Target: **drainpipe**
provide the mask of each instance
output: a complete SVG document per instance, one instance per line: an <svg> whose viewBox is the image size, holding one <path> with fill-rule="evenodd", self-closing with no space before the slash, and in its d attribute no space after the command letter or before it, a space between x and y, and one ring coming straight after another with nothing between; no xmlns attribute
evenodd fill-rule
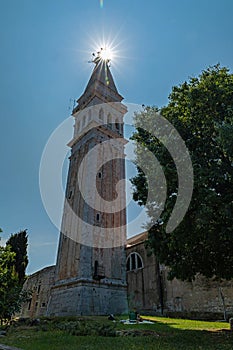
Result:
<svg viewBox="0 0 233 350"><path fill-rule="evenodd" d="M223 307L224 315L224 320L227 321L227 314L226 309L224 296L222 290L221 286L220 288L219 286L219 292Z"/></svg>
<svg viewBox="0 0 233 350"><path fill-rule="evenodd" d="M158 263L156 258L156 270L158 278L158 284L159 300L161 308L161 313L163 316L164 308L164 295L163 280L162 271L160 271L160 266L159 261Z"/></svg>
<svg viewBox="0 0 233 350"><path fill-rule="evenodd" d="M142 299L143 305L143 310L145 307L145 291L144 276L144 266L141 271L142 271L142 293L143 301Z"/></svg>

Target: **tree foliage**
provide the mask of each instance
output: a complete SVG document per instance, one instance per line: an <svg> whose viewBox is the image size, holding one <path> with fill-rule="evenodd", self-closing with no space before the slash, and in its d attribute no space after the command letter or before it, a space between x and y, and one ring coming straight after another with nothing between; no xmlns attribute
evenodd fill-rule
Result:
<svg viewBox="0 0 233 350"><path fill-rule="evenodd" d="M15 252L15 263L14 261L15 266L15 270L18 276L18 278L19 282L22 286L25 280L25 274L26 268L28 264L27 247L28 245L27 241L28 239L26 230L23 230L18 233L14 234L11 235L11 236L6 243L6 245L11 247L11 251Z"/></svg>
<svg viewBox="0 0 233 350"><path fill-rule="evenodd" d="M0 317L1 323L10 319L15 313L20 311L21 306L23 302L27 301L29 296L27 292L22 290L22 280L20 281L18 272L16 268L17 267L16 252L13 251L11 245L7 243L6 247L0 247Z"/></svg>
<svg viewBox="0 0 233 350"><path fill-rule="evenodd" d="M174 161L162 143L140 127L140 121L145 121L153 127L153 123L156 117L157 107L148 107L134 117L138 129L132 138L138 142L137 157L137 163L141 163L143 155L142 146L150 150L156 157L162 166L167 182L167 197L164 209L159 219L154 220L156 208L161 205L152 200L147 201L147 179L144 172L138 166L138 175L131 180L134 186L134 199L141 205L146 204L149 215L154 225L149 231L149 242L160 262L170 267L170 278L193 279L198 272L207 277L213 277L229 279L233 277L233 141L233 76L227 68L218 65L206 69L198 78L190 78L189 81L173 88L167 106L161 109L161 114L172 123L185 142L191 156L194 173L194 189L192 199L188 211L179 226L172 233L167 233L165 228L174 206L178 189L178 180ZM146 169L150 175L153 170L155 178L157 171L149 161ZM153 192L160 191L159 186Z"/></svg>

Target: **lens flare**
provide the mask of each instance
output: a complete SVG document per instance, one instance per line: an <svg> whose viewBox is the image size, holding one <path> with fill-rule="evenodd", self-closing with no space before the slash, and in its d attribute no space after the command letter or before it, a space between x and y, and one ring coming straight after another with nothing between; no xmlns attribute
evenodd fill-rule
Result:
<svg viewBox="0 0 233 350"><path fill-rule="evenodd" d="M103 47L105 48L101 48L99 52L99 56L102 57L100 58L107 61L112 60L113 56L113 52L111 48L109 47Z"/></svg>
<svg viewBox="0 0 233 350"><path fill-rule="evenodd" d="M100 8L103 8L104 2L103 0L100 0Z"/></svg>

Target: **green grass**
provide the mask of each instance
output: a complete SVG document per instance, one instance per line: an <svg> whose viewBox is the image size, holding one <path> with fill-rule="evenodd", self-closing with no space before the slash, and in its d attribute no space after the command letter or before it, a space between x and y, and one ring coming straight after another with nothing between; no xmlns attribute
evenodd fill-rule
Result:
<svg viewBox="0 0 233 350"><path fill-rule="evenodd" d="M38 327L34 327L22 326L10 329L6 338L0 338L0 343L15 346L25 350L77 350L81 349L96 350L118 349L123 350L179 350L233 350L233 336L229 331L229 324L222 322L211 322L195 321L180 319L173 319L157 317L145 317L156 322L153 324L122 325L117 323L116 330L131 329L152 330L159 334L159 337L148 336L126 337L106 337L93 335L83 336L76 336L68 334L66 331L53 329L49 327L43 331ZM97 322L112 325L111 321L106 321L106 318L97 317L94 322ZM87 318L87 324L92 321Z"/></svg>

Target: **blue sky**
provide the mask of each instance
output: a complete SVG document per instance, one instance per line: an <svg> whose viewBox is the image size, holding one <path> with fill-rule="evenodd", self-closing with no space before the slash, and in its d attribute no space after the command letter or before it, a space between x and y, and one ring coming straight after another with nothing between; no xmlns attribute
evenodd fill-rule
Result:
<svg viewBox="0 0 233 350"><path fill-rule="evenodd" d="M29 273L55 262L58 232L49 219L42 204L39 188L39 167L42 151L50 135L59 124L69 116L70 99L79 98L88 82L93 66L87 62L103 36L116 47L118 56L112 64L111 70L119 90L127 102L149 105L165 106L172 87L197 74L210 65L218 63L233 69L233 26L232 22L233 8L233 0L144 0L105 0L102 8L99 0L0 0L0 83L1 129L0 146L1 166L0 189L0 226L3 230L2 243L11 234L27 227L29 235ZM140 228L134 228L137 233Z"/></svg>

